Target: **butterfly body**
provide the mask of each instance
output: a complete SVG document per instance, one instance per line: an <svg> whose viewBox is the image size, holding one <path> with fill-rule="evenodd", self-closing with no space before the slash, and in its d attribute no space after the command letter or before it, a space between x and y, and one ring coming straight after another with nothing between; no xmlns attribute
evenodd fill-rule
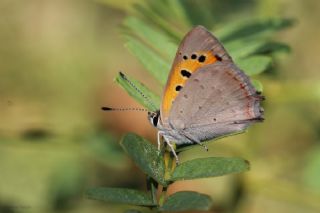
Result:
<svg viewBox="0 0 320 213"><path fill-rule="evenodd" d="M203 26L197 26L190 31L181 42L178 50L163 93L161 107L159 111L154 113L149 113L149 119L154 126L158 129L158 134L163 137L171 148L173 142L177 145L199 143L222 136L245 130L250 124L263 120L262 116L263 110L259 105L263 98L255 89L251 83L249 78L235 65L220 42L209 32Z"/></svg>

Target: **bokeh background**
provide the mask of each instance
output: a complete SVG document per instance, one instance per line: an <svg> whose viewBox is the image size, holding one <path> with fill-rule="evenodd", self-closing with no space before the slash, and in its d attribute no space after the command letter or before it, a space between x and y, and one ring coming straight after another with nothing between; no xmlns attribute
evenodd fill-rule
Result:
<svg viewBox="0 0 320 213"><path fill-rule="evenodd" d="M120 69L141 81L160 94L162 89L151 76L146 75L145 69L125 47L119 28L125 17L132 13L134 3L144 4L143 0L67 0L31 0L27 1L1 0L0 5L0 199L0 212L123 212L128 206L89 200L84 197L84 190L91 186L112 186L145 189L144 175L136 168L117 144L121 136L127 132L135 132L155 142L157 133L149 124L144 112L101 112L100 107L104 105L117 107L140 106L113 81ZM211 195L215 204L211 212L265 213L270 212L320 212L320 75L319 71L320 33L320 2L316 0L293 1L287 0L205 1L197 1L197 7L212 7L212 14L204 14L218 22L253 17L289 17L296 20L294 26L277 34L275 39L289 44L292 49L291 53L278 56L275 61L273 71L257 77L263 83L266 100L264 104L266 121L251 128L247 133L223 139L209 145L210 152L204 152L201 147L184 152L181 156L182 160L215 155L242 156L251 162L251 171L238 175L192 181L176 182L169 191L194 190Z"/></svg>

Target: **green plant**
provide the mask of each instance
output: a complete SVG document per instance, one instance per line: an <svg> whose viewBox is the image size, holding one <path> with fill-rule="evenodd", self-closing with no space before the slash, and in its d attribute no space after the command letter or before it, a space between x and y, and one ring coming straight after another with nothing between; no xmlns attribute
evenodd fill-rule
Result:
<svg viewBox="0 0 320 213"><path fill-rule="evenodd" d="M178 180L189 180L198 178L213 177L242 172L249 170L249 163L245 159L230 157L214 157L194 159L177 165L167 149L158 150L155 146L140 136L130 133L125 135L120 143L122 147L135 163L147 176L148 193L130 189L114 188L92 188L87 191L87 196L92 199L149 207L154 211L162 211L209 210L212 202L210 196L191 191L178 192L169 196L166 193L168 186ZM136 5L136 16L130 16L123 22L123 34L126 40L126 46L155 78L161 85L165 84L172 60L176 51L178 43L183 35L200 19L192 13L193 6L185 1L150 1L143 5ZM292 25L292 20L280 19L246 20L230 24L219 24L224 27L217 26L218 30L213 30L215 35L220 39L238 66L250 76L259 74L269 69L272 63L272 56L278 52L289 52L289 47L285 44L269 40L275 32ZM151 104L125 80L119 75L116 80L132 97L148 109L152 111L157 110L155 106L160 106L160 97L134 78L128 77L131 82L151 100ZM252 80L258 91L262 91L262 84L256 80ZM176 152L181 152L187 148L178 148ZM203 8L205 14L209 14L209 9ZM210 27L210 23L205 23Z"/></svg>

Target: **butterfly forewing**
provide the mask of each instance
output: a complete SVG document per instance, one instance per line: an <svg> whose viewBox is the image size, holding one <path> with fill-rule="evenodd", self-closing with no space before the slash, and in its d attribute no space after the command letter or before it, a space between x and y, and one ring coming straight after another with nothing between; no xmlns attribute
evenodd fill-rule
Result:
<svg viewBox="0 0 320 213"><path fill-rule="evenodd" d="M201 68L209 64L213 64L220 61L228 62L232 62L231 57L227 54L225 50L219 41L209 32L202 26L198 26L194 28L185 36L180 45L173 63L163 95L162 99L161 114L161 118L162 122L166 123L173 103L177 96L183 89L186 83L191 76Z"/></svg>

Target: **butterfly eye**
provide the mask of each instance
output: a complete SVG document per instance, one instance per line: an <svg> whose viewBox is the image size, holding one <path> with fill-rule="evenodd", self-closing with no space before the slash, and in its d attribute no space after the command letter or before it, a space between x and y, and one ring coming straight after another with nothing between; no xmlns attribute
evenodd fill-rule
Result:
<svg viewBox="0 0 320 213"><path fill-rule="evenodd" d="M159 111L155 112L148 112L148 118L151 124L155 127L157 127L159 121L159 117L160 115Z"/></svg>
<svg viewBox="0 0 320 213"><path fill-rule="evenodd" d="M152 122L155 127L157 127L158 121L158 116L156 116L152 118Z"/></svg>

